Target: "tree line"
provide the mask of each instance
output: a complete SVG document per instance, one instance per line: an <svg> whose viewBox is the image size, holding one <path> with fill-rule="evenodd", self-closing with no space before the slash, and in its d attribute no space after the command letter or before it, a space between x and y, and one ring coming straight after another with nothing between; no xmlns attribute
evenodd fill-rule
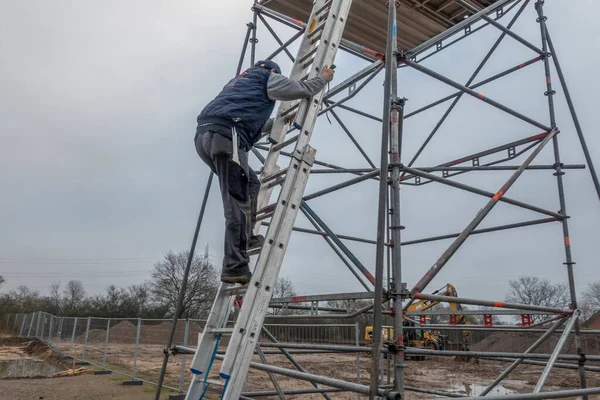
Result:
<svg viewBox="0 0 600 400"><path fill-rule="evenodd" d="M0 314L13 313L29 313L37 311L43 311L54 315L76 317L85 317L89 316L119 318L135 317L146 318L169 318L173 317L189 255L189 251L176 253L170 251L152 267L149 279L143 283L126 287L108 286L103 294L88 296L82 281L70 280L63 286L61 282L55 282L50 287L50 294L45 296L23 285L14 290L0 293ZM193 257L186 291L181 309L180 318L202 319L207 317L219 284L218 270L206 255ZM556 284L538 277L524 276L509 282L509 289L505 297L505 302L561 308L571 307L569 287L562 283ZM581 296L579 306L585 320L600 309L600 281L589 283ZM281 276L274 288L273 298L296 296L292 281ZM341 301L329 302L326 306L344 309L352 311L369 305L370 301ZM302 310L284 308L271 310L272 314L309 313ZM432 318L432 323L446 323L443 316ZM532 323L549 317L541 316L532 316ZM0 275L0 290L6 280ZM445 305L439 304L435 309L445 309ZM364 319L372 319L366 314L358 317ZM480 323L474 319L472 323Z"/></svg>
<svg viewBox="0 0 600 400"><path fill-rule="evenodd" d="M102 294L88 295L82 282L78 280L71 280L66 283L56 282L50 286L49 295L44 295L23 285L16 289L0 293L0 314L15 313L27 313L42 311L58 316L79 317L92 316L110 318L138 317L143 318L173 318L188 259L189 252L176 253L169 251L163 259L154 264L150 272L150 278L145 282L124 287L109 285ZM194 256L191 264L187 288L181 309L180 318L206 318L219 285L217 270L206 254L202 256ZM279 296L294 296L293 286L289 280L280 278L275 288L275 294ZM0 275L0 290L7 281Z"/></svg>

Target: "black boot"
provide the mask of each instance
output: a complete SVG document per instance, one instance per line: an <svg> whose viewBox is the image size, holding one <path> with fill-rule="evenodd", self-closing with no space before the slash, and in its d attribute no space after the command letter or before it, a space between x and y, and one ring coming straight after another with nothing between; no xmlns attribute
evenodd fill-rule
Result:
<svg viewBox="0 0 600 400"><path fill-rule="evenodd" d="M248 283L251 279L252 275L249 271L247 273L239 275L221 274L221 281L225 283L234 284L238 283L244 285Z"/></svg>

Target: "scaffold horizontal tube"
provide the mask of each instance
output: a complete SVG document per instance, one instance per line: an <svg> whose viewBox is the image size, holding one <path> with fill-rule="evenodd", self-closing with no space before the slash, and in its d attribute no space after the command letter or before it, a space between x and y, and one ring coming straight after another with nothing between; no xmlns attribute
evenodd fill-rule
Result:
<svg viewBox="0 0 600 400"><path fill-rule="evenodd" d="M447 296L434 295L423 293L418 293L413 296L416 299L432 300L442 302L467 304L503 308L548 312L554 312L552 313L571 315L575 310L532 305L508 303L496 301L491 301L467 298Z"/></svg>

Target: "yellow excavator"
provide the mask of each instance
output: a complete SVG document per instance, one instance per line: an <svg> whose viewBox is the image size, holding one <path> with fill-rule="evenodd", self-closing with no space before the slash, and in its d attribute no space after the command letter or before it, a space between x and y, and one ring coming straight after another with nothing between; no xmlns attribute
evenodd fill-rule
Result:
<svg viewBox="0 0 600 400"><path fill-rule="evenodd" d="M427 329L414 329L417 324L411 319L404 318L403 326L411 328L404 331L404 342L407 346L412 347L428 348L434 350L444 350L447 345L447 338L436 331L432 331ZM419 300L410 305L407 310L409 312L422 312L430 309L439 303L439 301L425 300ZM448 283L444 286L431 294L454 297L458 297L456 289L452 284ZM394 340L393 327L382 327L382 343L387 344ZM451 317L453 319L452 324L462 325L468 323L464 315L455 315ZM371 343L373 335L373 327L368 325L365 329L365 340ZM451 311L462 311L462 306L458 303L448 303ZM431 318L426 316L425 321L420 320L422 326L423 321L427 325L431 323ZM468 336L468 332L464 330L463 337ZM463 350L466 346L466 340L463 340Z"/></svg>

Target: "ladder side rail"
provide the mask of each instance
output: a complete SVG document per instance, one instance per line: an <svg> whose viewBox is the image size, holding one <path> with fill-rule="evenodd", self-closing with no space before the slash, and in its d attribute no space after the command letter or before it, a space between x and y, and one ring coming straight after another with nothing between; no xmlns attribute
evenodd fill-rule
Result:
<svg viewBox="0 0 600 400"><path fill-rule="evenodd" d="M202 375L207 371L214 348L217 344L217 335L209 333L211 329L215 329L223 327L227 320L232 307L232 296L228 294L227 289L230 285L225 283L221 283L218 290L217 295L213 304L203 331L199 339L196 352L190 365L191 372L196 375Z"/></svg>
<svg viewBox="0 0 600 400"><path fill-rule="evenodd" d="M264 258L263 266L268 265L263 274L260 287L251 306L244 304L247 308L240 313L240 318L246 312L248 323L244 334L236 336L241 339L239 344L244 345L228 349L226 356L232 361L232 365L226 365L226 360L223 361L223 367L227 368L229 382L224 391L222 399L227 400L239 399L256 345L260 337L261 330L272 295L272 289L276 283L292 230L300 205L314 159L316 151L308 146L301 161L297 160L297 173L293 174L293 179L286 180L285 190L288 200L289 207L280 207L277 224L279 229L269 238L273 240L267 251L268 257Z"/></svg>
<svg viewBox="0 0 600 400"><path fill-rule="evenodd" d="M308 79L315 78L321 73L321 69L327 59L324 55L330 47L331 43L335 43L335 49L337 50L347 15L343 9L344 0L338 0L332 4L324 24L318 44L311 37L310 24L306 25L305 40L310 42L311 50L303 51L301 46L293 69L292 76L296 77L295 74L298 70L302 69L299 75L305 74L309 67ZM315 97L296 101L282 103L277 113L270 137L279 143L284 140L290 125L286 120L291 117L284 114L289 108L299 106L295 117L303 126L307 112ZM261 176L261 181L279 171L277 164L281 149L272 144L266 158ZM273 189L272 185L261 185L256 205L259 210L267 206L270 200ZM315 45L319 46L311 64L303 68L300 53L306 54L310 53ZM253 229L254 234L258 234L261 224L258 220ZM323 7L316 3L309 21L314 18L315 11ZM317 95L319 104L323 96L323 90ZM334 28L339 25L340 17L342 26L338 29ZM339 38L337 33L339 29ZM323 46L324 42L328 44Z"/></svg>
<svg viewBox="0 0 600 400"><path fill-rule="evenodd" d="M306 75L307 71L312 68L312 64L304 67L305 63L300 61L319 46L319 41L310 36L310 25L307 24L303 38L298 50L297 56L289 78L297 80ZM277 142L283 141L289 129L290 124L286 122L288 117L283 115L290 108L297 106L299 100L281 102L276 114L271 131L269 136ZM266 177L278 172L279 168L277 163L281 150L274 149L272 145L266 158L260 178L261 182ZM257 208L260 209L265 207L268 203L273 189L264 184L260 189L257 201ZM310 22L327 2L327 0L316 0L309 20ZM260 223L257 223L253 230L257 234L260 227Z"/></svg>
<svg viewBox="0 0 600 400"><path fill-rule="evenodd" d="M332 3L330 11L328 15L323 34L323 38L327 41L327 46L321 46L315 57L317 62L322 63L328 61L333 61L343 29L351 4L351 0L337 0ZM285 199L283 189L281 190L272 221L267 231L267 237L263 246L263 250L259 256L253 276L238 320L230 346L239 343L238 332L244 332L247 319L244 306L249 307L253 302L257 292L256 283L260 281L263 273L263 266L268 264L263 262L263 253L269 244L269 240L270 232L274 232L273 229L279 230L275 223L278 210L282 205L281 199ZM323 90L306 101L306 105L312 104L313 105L310 109L310 121L306 119L302 122L307 122L312 130L316 119L319 105L324 94ZM294 158L291 158L287 176L283 187L285 187L295 162ZM306 146L310 138L311 133L303 135L303 146ZM305 152L299 151L298 146L294 155L301 157ZM321 72L314 69L312 73L316 74ZM337 42L333 42L332 39L337 39ZM318 5L314 5L316 10ZM228 365L225 361L223 365ZM267 187L270 185L262 185Z"/></svg>
<svg viewBox="0 0 600 400"><path fill-rule="evenodd" d="M321 73L321 68L325 65L333 65L342 36L347 17L353 0L341 0L339 3L339 8L334 12L333 8L329 16L331 23L324 29L329 30L324 36L326 42L323 40L321 50L315 57L315 65L320 68L314 68L310 75L316 76ZM313 97L303 105L303 117L300 136L297 141L295 149L293 154L303 154L305 146L310 142L316 121L325 91L323 90Z"/></svg>

